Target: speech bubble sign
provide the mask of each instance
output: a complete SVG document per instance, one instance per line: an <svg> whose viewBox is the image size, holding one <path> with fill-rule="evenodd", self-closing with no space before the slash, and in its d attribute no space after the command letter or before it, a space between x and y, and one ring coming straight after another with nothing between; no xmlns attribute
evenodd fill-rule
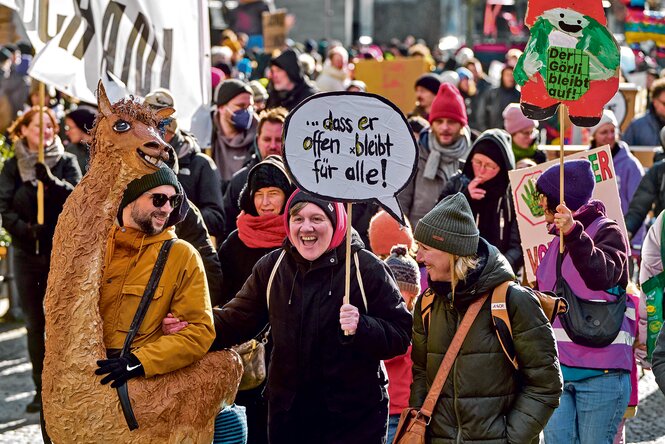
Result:
<svg viewBox="0 0 665 444"><path fill-rule="evenodd" d="M284 127L284 156L285 162L298 187L321 198L346 202L376 201L389 213L405 225L403 213L396 196L412 179L416 172L418 151L416 142L405 117L395 105L383 97L374 94L353 92L329 92L314 95L303 101L289 114Z"/></svg>

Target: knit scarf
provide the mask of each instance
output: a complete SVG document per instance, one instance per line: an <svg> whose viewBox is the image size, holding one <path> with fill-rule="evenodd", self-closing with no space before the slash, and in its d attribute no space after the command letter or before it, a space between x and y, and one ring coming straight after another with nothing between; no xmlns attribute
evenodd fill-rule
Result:
<svg viewBox="0 0 665 444"><path fill-rule="evenodd" d="M38 153L30 151L25 144L23 139L19 139L14 146L16 158L17 158L19 173L23 182L32 182L36 185L36 180L34 168L38 158ZM52 170L63 155L65 151L59 137L55 136L54 143L44 149L44 163Z"/></svg>
<svg viewBox="0 0 665 444"><path fill-rule="evenodd" d="M260 216L253 216L242 211L237 219L238 234L241 241L249 248L273 248L281 246L286 237L286 233L282 215L271 214Z"/></svg>
<svg viewBox="0 0 665 444"><path fill-rule="evenodd" d="M512 146L512 150L514 154L515 158L515 162L519 161L526 158L533 158L537 150L537 146L535 142L527 148L522 148L517 145L513 141Z"/></svg>
<svg viewBox="0 0 665 444"><path fill-rule="evenodd" d="M428 144L430 151L423 173L424 178L433 180L438 177L446 181L460 170L460 161L464 161L467 157L471 148L470 137L467 128L464 128L462 136L452 144L447 146L440 145L434 134L430 131Z"/></svg>

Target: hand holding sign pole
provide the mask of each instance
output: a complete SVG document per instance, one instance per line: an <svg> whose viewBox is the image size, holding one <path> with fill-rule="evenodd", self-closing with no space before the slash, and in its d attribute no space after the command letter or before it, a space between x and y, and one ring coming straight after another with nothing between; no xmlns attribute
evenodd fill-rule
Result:
<svg viewBox="0 0 665 444"><path fill-rule="evenodd" d="M365 93L332 92L314 95L300 103L289 115L284 126L284 158L288 169L298 187L323 199L347 202L348 216L346 246L346 274L344 303L349 303L350 281L350 260L352 202L376 201L390 214L404 225L404 216L396 196L412 179L415 174L417 165L417 145L405 117L396 106L381 96Z"/></svg>
<svg viewBox="0 0 665 444"><path fill-rule="evenodd" d="M515 81L522 86L521 105L525 117L535 120L546 120L553 116L559 108L560 126L561 161L560 200L563 204L563 166L565 109L568 110L570 120L574 125L588 127L596 125L600 120L604 106L618 91L620 54L616 41L606 27L606 20L601 0L529 0L525 22L532 34L514 70ZM563 253L563 233L561 233L560 249Z"/></svg>

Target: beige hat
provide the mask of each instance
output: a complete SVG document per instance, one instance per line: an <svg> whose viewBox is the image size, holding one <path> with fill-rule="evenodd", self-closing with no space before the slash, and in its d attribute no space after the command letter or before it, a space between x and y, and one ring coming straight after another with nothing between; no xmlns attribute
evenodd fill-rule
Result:
<svg viewBox="0 0 665 444"><path fill-rule="evenodd" d="M175 105L175 101L172 94L168 89L162 88L157 88L145 96L144 103L156 110L157 110L169 107L176 109ZM166 129L174 134L177 130L176 111L170 117L171 121Z"/></svg>

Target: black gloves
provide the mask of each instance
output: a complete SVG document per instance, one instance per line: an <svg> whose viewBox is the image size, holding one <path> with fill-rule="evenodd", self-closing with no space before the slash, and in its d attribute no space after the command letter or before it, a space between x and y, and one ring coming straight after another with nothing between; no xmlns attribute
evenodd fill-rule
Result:
<svg viewBox="0 0 665 444"><path fill-rule="evenodd" d="M35 174L36 178L40 181L46 186L52 185L56 182L56 178L51 172L50 168L45 164L38 161L35 165Z"/></svg>
<svg viewBox="0 0 665 444"><path fill-rule="evenodd" d="M38 239L41 236L45 229L45 225L41 224L30 224L29 222L28 227L29 232L30 236L34 239Z"/></svg>
<svg viewBox="0 0 665 444"><path fill-rule="evenodd" d="M121 386L126 383L129 379L139 376L144 376L145 372L141 363L134 354L129 354L128 356L96 361L99 368L95 370L95 374L100 375L109 374L101 380L101 384L107 384L112 381L111 387L116 388Z"/></svg>

